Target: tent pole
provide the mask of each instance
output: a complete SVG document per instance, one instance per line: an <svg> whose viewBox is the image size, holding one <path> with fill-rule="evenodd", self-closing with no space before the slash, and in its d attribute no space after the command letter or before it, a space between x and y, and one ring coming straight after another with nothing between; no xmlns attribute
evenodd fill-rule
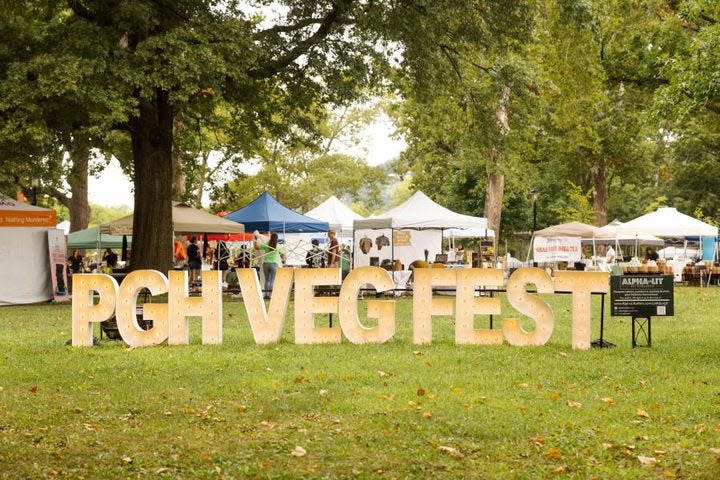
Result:
<svg viewBox="0 0 720 480"><path fill-rule="evenodd" d="M534 233L531 237L529 244L529 246L526 259L526 263L529 263L530 255L530 254L532 250L534 238Z"/></svg>
<svg viewBox="0 0 720 480"><path fill-rule="evenodd" d="M390 240L391 244L391 268L395 269L394 268L394 264L395 260L394 255L394 229L391 225L391 236Z"/></svg>
<svg viewBox="0 0 720 480"><path fill-rule="evenodd" d="M442 228L440 229L441 233L441 237L440 252L442 255L443 251L444 233L444 229ZM448 252L450 248L450 239L448 239Z"/></svg>
<svg viewBox="0 0 720 480"><path fill-rule="evenodd" d="M101 260L100 259L100 252L102 244L102 239L99 227L98 228L97 238L96 245L96 259L97 265L95 270L100 271Z"/></svg>

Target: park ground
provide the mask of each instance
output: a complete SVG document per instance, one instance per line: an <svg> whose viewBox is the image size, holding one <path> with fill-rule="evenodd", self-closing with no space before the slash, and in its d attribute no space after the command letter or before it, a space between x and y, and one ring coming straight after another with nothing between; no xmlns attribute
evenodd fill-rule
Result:
<svg viewBox="0 0 720 480"><path fill-rule="evenodd" d="M451 318L436 317L433 345L417 346L411 343L411 299L398 300L397 335L383 345L294 345L290 315L279 345L255 346L241 301L227 298L224 307L224 343L220 346L200 346L198 321L193 321L193 345L130 349L121 342L104 341L97 347L73 348L65 345L71 329L70 305L0 307L0 478L437 478L720 478L720 289L676 288L676 315L653 322L653 348L631 348L629 318L607 318L605 337L618 345L612 349L573 351L570 347L570 297L562 295L545 296L556 314L556 329L548 345L536 348L455 346ZM517 316L505 302L503 316ZM486 326L487 319L479 316L477 326ZM596 310L593 337L597 336Z"/></svg>

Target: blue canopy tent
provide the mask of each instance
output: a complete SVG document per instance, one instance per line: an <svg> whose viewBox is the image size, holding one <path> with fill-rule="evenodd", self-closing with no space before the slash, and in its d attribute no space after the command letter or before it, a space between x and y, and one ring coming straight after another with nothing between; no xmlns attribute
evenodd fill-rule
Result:
<svg viewBox="0 0 720 480"><path fill-rule="evenodd" d="M266 191L245 207L234 211L225 216L225 219L244 224L246 232L251 231L286 233L302 233L325 232L329 231L329 224L300 214L284 206Z"/></svg>

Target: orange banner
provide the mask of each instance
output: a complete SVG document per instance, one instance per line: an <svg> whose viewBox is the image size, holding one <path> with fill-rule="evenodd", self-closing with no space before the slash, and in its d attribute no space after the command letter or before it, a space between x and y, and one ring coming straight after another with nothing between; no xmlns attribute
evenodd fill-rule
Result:
<svg viewBox="0 0 720 480"><path fill-rule="evenodd" d="M54 210L49 210L47 211L0 211L0 227L56 227L56 214Z"/></svg>

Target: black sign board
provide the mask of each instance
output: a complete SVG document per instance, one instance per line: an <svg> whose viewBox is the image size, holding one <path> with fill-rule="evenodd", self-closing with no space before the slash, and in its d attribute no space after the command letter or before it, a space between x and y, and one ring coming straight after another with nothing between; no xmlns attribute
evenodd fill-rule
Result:
<svg viewBox="0 0 720 480"><path fill-rule="evenodd" d="M611 276L611 289L610 293L611 301L611 316L645 317L662 316L674 316L674 300L673 275L624 275L622 276Z"/></svg>

